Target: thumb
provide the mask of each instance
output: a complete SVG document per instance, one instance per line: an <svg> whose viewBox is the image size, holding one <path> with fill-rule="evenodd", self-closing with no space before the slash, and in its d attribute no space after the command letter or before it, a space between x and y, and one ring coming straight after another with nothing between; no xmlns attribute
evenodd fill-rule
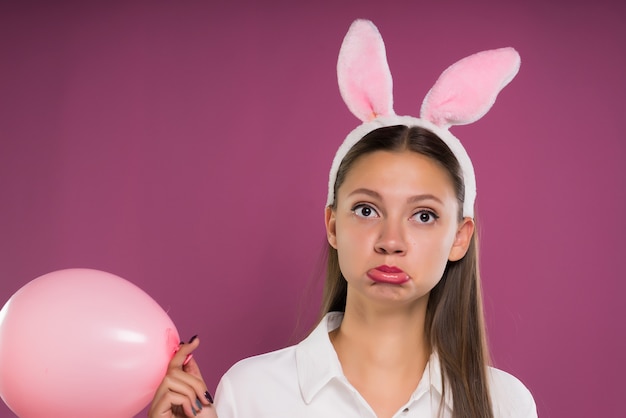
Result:
<svg viewBox="0 0 626 418"><path fill-rule="evenodd" d="M197 335L192 337L188 343L182 345L179 351L183 351L185 355L181 366L183 371L201 379L202 381L202 376L197 362L193 357L193 351L199 347L200 341Z"/></svg>
<svg viewBox="0 0 626 418"><path fill-rule="evenodd" d="M198 335L194 335L188 343L181 342L176 352L172 358L169 364L169 369L183 369L185 365L191 361L193 355L193 351L198 347L200 342L197 336Z"/></svg>
<svg viewBox="0 0 626 418"><path fill-rule="evenodd" d="M203 380L200 369L196 361L192 356L183 367L183 371L190 374Z"/></svg>

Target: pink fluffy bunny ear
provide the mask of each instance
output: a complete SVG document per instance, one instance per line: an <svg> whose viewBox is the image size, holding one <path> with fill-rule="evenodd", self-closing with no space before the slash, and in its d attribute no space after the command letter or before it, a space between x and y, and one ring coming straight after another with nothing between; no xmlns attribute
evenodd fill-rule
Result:
<svg viewBox="0 0 626 418"><path fill-rule="evenodd" d="M494 103L497 95L516 75L520 66L520 55L511 47L493 50L483 51L462 59L445 70L425 98L421 110L421 118L428 120L436 125L446 129L450 126L468 124L480 119L491 107Z"/></svg>
<svg viewBox="0 0 626 418"><path fill-rule="evenodd" d="M352 113L363 122L367 122L379 116L389 115L393 114L392 79L386 57L386 53L383 39L375 25L371 21L363 20L356 20L350 27L341 47L338 60L337 69L340 92L347 106Z"/></svg>

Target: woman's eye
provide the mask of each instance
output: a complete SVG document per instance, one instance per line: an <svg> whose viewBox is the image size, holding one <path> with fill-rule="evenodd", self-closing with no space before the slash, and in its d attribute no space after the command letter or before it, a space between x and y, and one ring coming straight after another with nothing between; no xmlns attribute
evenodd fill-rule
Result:
<svg viewBox="0 0 626 418"><path fill-rule="evenodd" d="M422 210L413 215L413 217L419 222L425 224L431 223L435 221L435 220L439 218L434 212L427 210Z"/></svg>
<svg viewBox="0 0 626 418"><path fill-rule="evenodd" d="M363 204L362 204L355 206L352 210L356 215L360 217L367 218L378 217L378 214L371 206Z"/></svg>

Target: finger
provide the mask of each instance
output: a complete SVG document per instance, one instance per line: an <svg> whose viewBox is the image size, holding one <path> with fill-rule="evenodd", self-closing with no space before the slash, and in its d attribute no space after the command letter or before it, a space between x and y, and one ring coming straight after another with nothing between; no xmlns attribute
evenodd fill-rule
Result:
<svg viewBox="0 0 626 418"><path fill-rule="evenodd" d="M168 366L168 372L166 376L176 376L187 384L192 387L196 395L197 400L204 405L210 405L214 402L212 396L208 390L196 361L193 358L193 351L199 346L200 342L196 335L191 338L188 343L181 342L180 346ZM165 378L161 385L156 392L155 399L159 396L163 396L164 392L169 390L168 383ZM194 379L190 379L178 373L181 369Z"/></svg>
<svg viewBox="0 0 626 418"><path fill-rule="evenodd" d="M182 369L183 364L189 355L199 346L200 342L199 338L197 336L193 336L189 343L181 343L178 350L172 358L169 364L168 368L178 368Z"/></svg>
<svg viewBox="0 0 626 418"><path fill-rule="evenodd" d="M208 405L213 404L213 398L207 388L206 384L203 379L198 364L194 358L191 358L187 364L183 367L183 371L195 377L201 381L203 385L204 392L198 397L204 405Z"/></svg>
<svg viewBox="0 0 626 418"><path fill-rule="evenodd" d="M171 398L171 393L175 393L184 397L187 401L177 404L185 407L186 412L191 411L184 406L187 405L197 410L201 410L203 406L209 405L209 403L201 401L206 386L204 382L180 370L173 370L165 376L161 385L159 388L155 397L159 406L162 406L161 399L164 398L168 399ZM177 397L178 401L183 398Z"/></svg>
<svg viewBox="0 0 626 418"><path fill-rule="evenodd" d="M195 405L192 406L192 403L188 397L178 392L168 391L156 402L152 406L149 413L150 417L168 418L178 416L174 411L179 407L183 409L185 416L191 417L197 415L199 408Z"/></svg>
<svg viewBox="0 0 626 418"><path fill-rule="evenodd" d="M199 338L195 334L188 343L183 345L187 346L183 353L186 354L182 364L182 370L199 379L203 386L203 393L197 393L199 399L202 404L207 405L213 404L213 398L211 394L208 390L204 381L198 364L193 357L193 350L197 349L200 343ZM173 363L176 364L180 361L180 357ZM197 389L197 385L193 387Z"/></svg>
<svg viewBox="0 0 626 418"><path fill-rule="evenodd" d="M202 375L198 364L195 358L191 357L190 357L187 362L187 363L183 365L183 370L188 373L198 378L202 379Z"/></svg>
<svg viewBox="0 0 626 418"><path fill-rule="evenodd" d="M192 403L196 401L196 399L204 405L209 405L213 403L212 395L208 391L206 384L202 378L176 368L175 370L170 371L164 380L163 385L169 390L180 392L188 396Z"/></svg>

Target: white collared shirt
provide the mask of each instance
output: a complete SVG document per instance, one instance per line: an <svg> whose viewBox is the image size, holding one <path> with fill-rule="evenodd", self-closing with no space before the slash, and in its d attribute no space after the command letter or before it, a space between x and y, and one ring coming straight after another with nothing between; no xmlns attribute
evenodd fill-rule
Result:
<svg viewBox="0 0 626 418"><path fill-rule="evenodd" d="M216 391L215 404L218 418L349 418L353 417L376 418L375 413L365 400L344 376L340 362L327 334L339 326L343 317L342 313L334 312L328 314L310 335L299 344L269 353L245 359L234 365L222 378ZM535 403L531 394L519 380L509 374L494 368L489 368L489 384L495 418L537 418ZM420 382L408 401L394 414L394 418L438 417L442 388L442 381L438 356L432 354ZM450 418L452 403L450 390L446 390L446 397L441 418Z"/></svg>

